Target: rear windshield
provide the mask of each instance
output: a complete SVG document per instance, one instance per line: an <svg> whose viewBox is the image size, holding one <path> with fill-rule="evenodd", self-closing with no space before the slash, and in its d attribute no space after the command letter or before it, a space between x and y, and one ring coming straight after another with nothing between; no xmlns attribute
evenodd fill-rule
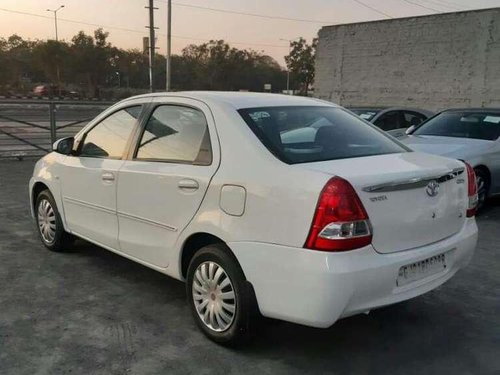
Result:
<svg viewBox="0 0 500 375"><path fill-rule="evenodd" d="M500 136L500 113L490 113L482 112L478 113L466 112L444 112L431 119L425 123L412 133L415 135L426 135L451 137L470 138L486 140L497 140Z"/></svg>
<svg viewBox="0 0 500 375"><path fill-rule="evenodd" d="M316 106L287 106L285 107L267 107L242 109L238 111L248 125L266 147L281 160L290 164L330 160L405 152L409 150L394 141L380 131L369 125L356 116L341 108Z"/></svg>

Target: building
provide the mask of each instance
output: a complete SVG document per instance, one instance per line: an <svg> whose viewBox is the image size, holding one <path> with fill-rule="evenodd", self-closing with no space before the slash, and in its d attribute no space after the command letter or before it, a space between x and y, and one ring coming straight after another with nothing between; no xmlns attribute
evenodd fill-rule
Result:
<svg viewBox="0 0 500 375"><path fill-rule="evenodd" d="M500 8L489 9L340 25L324 27L320 30L316 61L315 96L347 106L411 106L436 110L453 107L500 107Z"/></svg>

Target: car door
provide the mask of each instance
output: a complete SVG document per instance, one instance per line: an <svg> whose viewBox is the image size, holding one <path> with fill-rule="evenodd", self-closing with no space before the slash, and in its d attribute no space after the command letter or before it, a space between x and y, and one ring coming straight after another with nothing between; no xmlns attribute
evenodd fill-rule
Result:
<svg viewBox="0 0 500 375"><path fill-rule="evenodd" d="M135 148L118 173L118 182L117 204L119 227L119 240L121 251L149 264L160 267L168 267L169 257L179 235L196 213L203 199L211 179L219 165L219 154L216 133L212 115L208 106L198 101L180 98L156 98L151 104L150 112L146 118L137 137Z"/></svg>
<svg viewBox="0 0 500 375"><path fill-rule="evenodd" d="M140 104L135 104L115 109L77 137L77 148L74 156L68 156L64 161L60 180L65 218L69 229L76 234L108 248L118 249L118 221L116 213L116 182L118 170L122 166L127 147L138 124L138 119L142 108Z"/></svg>

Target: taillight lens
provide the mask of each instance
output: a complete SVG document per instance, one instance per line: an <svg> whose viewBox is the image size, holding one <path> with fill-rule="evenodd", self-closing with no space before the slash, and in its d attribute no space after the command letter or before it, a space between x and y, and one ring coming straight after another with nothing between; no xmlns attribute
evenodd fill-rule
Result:
<svg viewBox="0 0 500 375"><path fill-rule="evenodd" d="M345 251L360 248L370 244L372 240L372 234L371 225L365 209L354 189L349 182L339 177L335 177L330 179L321 192L309 234L305 244L306 248L325 251Z"/></svg>
<svg viewBox="0 0 500 375"><path fill-rule="evenodd" d="M466 214L467 217L471 217L475 216L478 202L477 185L476 176L474 170L471 165L465 162L467 172L468 182L468 206Z"/></svg>

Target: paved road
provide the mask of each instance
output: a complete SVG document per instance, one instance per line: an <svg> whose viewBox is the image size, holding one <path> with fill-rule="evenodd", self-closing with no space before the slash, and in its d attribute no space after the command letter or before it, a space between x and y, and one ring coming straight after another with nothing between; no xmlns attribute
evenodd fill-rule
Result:
<svg viewBox="0 0 500 375"><path fill-rule="evenodd" d="M154 271L84 242L79 242L72 253L56 254L46 251L37 239L30 222L27 201L27 182L33 166L32 162L0 161L0 374L291 374L307 373L316 374L500 374L500 201L495 202L479 220L480 238L479 246L471 265L442 287L416 299L364 315L342 320L326 331L277 322L266 322L258 338L247 348L232 350L218 346L204 338L195 326L186 304L183 284Z"/></svg>

